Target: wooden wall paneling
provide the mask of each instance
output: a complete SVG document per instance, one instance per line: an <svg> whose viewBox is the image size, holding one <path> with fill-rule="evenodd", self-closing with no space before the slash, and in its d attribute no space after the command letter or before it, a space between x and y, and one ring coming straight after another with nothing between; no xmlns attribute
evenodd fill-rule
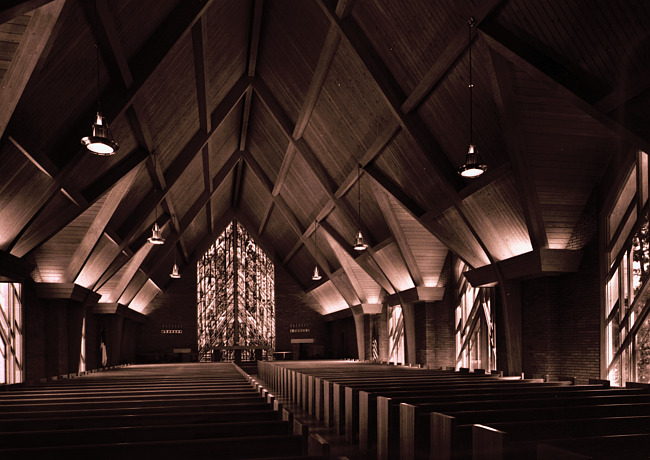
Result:
<svg viewBox="0 0 650 460"><path fill-rule="evenodd" d="M34 11L26 27L21 40L11 59L11 63L2 78L2 88L0 92L0 105L3 109L0 115L0 136L2 136L32 73L45 48L66 0L57 0L41 7Z"/></svg>
<svg viewBox="0 0 650 460"><path fill-rule="evenodd" d="M367 248L362 254L355 258L355 262L385 291L390 294L396 293L396 289L384 271L383 267L377 262L375 253L373 248ZM382 297L380 293L378 297Z"/></svg>
<svg viewBox="0 0 650 460"><path fill-rule="evenodd" d="M150 313L146 308L151 305L150 303L155 297L161 291L159 287L154 284L151 280L148 280L131 302L128 306L129 308L141 313L146 314Z"/></svg>
<svg viewBox="0 0 650 460"><path fill-rule="evenodd" d="M426 73L417 83L410 93L406 101L402 104L401 109L405 114L417 109L418 106L436 86L466 49L468 45L467 29L464 23L463 26L458 28L453 34L453 38L445 40L447 44L444 50L440 50L436 58L428 69ZM484 2L479 9L471 13L471 17L475 18L476 24L480 24L484 19L492 14L507 2L501 0L492 0L494 1ZM470 15L465 19L469 20Z"/></svg>
<svg viewBox="0 0 650 460"><path fill-rule="evenodd" d="M650 152L650 142L645 134L631 130L619 120L612 118L598 110L594 105L601 98L606 94L601 88L594 89L591 84L582 80L560 63L523 42L501 26L493 22L488 24L484 22L479 29L491 48L530 74L547 83L550 87L555 89L555 94L570 102L583 111L628 141Z"/></svg>
<svg viewBox="0 0 650 460"><path fill-rule="evenodd" d="M390 205L410 246L413 250L413 256L422 276L423 286L437 286L439 277L447 256L449 249L416 219L393 197L387 196Z"/></svg>
<svg viewBox="0 0 650 460"><path fill-rule="evenodd" d="M402 257L412 281L415 286L423 286L423 278L407 238L395 213L387 195L382 190L377 183L373 182L371 186L377 202L396 242L399 249L399 253Z"/></svg>
<svg viewBox="0 0 650 460"><path fill-rule="evenodd" d="M374 259L381 268L397 291L403 291L415 287L412 279L404 262L397 243L393 243L386 245L380 249L375 251Z"/></svg>
<svg viewBox="0 0 650 460"><path fill-rule="evenodd" d="M522 129L519 120L509 65L505 58L487 49L491 57L491 66L488 66L488 70L492 75L492 86L496 101L501 113L501 118L504 122L507 149L511 163L515 165L517 187L520 192L522 204L532 247L536 249L548 247L548 241L545 230L539 202L534 184L535 184L533 173L526 159L526 153Z"/></svg>
<svg viewBox="0 0 650 460"><path fill-rule="evenodd" d="M76 279L82 268L103 232L111 217L131 186L136 176L135 172L131 172L120 181L105 197L105 199L98 201L98 208L97 213L88 228L81 242L71 251L72 257L62 277L62 281L67 282L72 282Z"/></svg>
<svg viewBox="0 0 650 460"><path fill-rule="evenodd" d="M327 32L328 23L311 4L303 2L266 2L264 6L264 25L262 29L262 48L258 62L258 73L264 80L290 118L292 125L296 122L315 71Z"/></svg>
<svg viewBox="0 0 650 460"><path fill-rule="evenodd" d="M503 260L533 250L521 206L518 191L514 178L510 176L503 176L463 200L464 207L466 214L471 221L477 223L473 225L480 237L496 260Z"/></svg>
<svg viewBox="0 0 650 460"><path fill-rule="evenodd" d="M133 300L138 293L146 283L149 278L144 272L138 270L134 275L127 287L123 293L119 298L118 303L122 305L129 305Z"/></svg>
<svg viewBox="0 0 650 460"><path fill-rule="evenodd" d="M112 261L116 259L119 253L119 246L109 237L105 234L102 234L99 239L74 282L88 289L92 289L101 276L108 268Z"/></svg>
<svg viewBox="0 0 650 460"><path fill-rule="evenodd" d="M322 314L327 314L348 309L349 305L348 303L331 280L318 286L309 293L315 298L322 309Z"/></svg>

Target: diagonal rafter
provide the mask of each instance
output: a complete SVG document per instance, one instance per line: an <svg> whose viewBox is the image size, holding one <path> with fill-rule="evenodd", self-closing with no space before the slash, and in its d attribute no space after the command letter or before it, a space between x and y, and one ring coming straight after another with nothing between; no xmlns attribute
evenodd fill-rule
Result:
<svg viewBox="0 0 650 460"><path fill-rule="evenodd" d="M436 59L434 63L401 106L401 111L406 114L416 110L419 106L435 88L438 83L442 80L453 67L456 62L466 49L467 45L467 32L465 27L462 27L454 34L446 48ZM481 3L479 8L475 11L473 16L477 25L489 16L494 14L502 5L506 3L506 0L491 0Z"/></svg>
<svg viewBox="0 0 650 460"><path fill-rule="evenodd" d="M213 0L209 0L205 3L198 0L183 1L178 5L132 59L133 65L131 69L134 83L126 90L123 85L112 85L102 95L103 111L107 118L113 120L127 111L138 93L177 41L187 34L204 11L209 7ZM96 107L93 106L75 122L71 123L72 129L63 135L59 141L47 155L58 169L54 178L55 182L63 186L51 189L43 199L40 208L34 212L29 222L21 231L21 235L30 232L30 228L58 193L60 188L69 188L68 184L76 166L86 153L84 148L80 147L72 151L71 157L67 158L61 156L71 151L68 146L80 144L78 140L85 134L86 121L94 118ZM34 229L39 235L46 234L51 237L53 226L48 225L48 229ZM30 242L26 250L31 250L45 240L39 236L40 241L35 244ZM77 217L81 211L77 210L66 216L70 221ZM20 238L16 238L11 246L16 245ZM78 199L72 199L78 204Z"/></svg>
<svg viewBox="0 0 650 460"><path fill-rule="evenodd" d="M650 151L650 137L645 126L636 126L628 119L621 120L611 115L617 112L606 113L601 110L599 103L610 93L597 82L593 82L591 77L579 75L567 68L556 58L543 53L501 26L494 21L484 21L478 30L491 48L517 66L555 89L555 93L573 104L587 114L629 142L646 151ZM605 104L601 104L605 109L610 108Z"/></svg>
<svg viewBox="0 0 650 460"><path fill-rule="evenodd" d="M400 107L406 99L395 79L352 17L341 20L333 13L330 6L323 2L317 2L331 23L337 26L342 37L352 48L356 56L365 66L380 91L381 96L390 108L395 119L399 121L400 125L415 141L424 155L425 160L432 164L431 173L455 208L488 259L493 264L494 259L481 239L475 229L481 226L479 222L471 222L464 208L459 192L465 185L456 173L455 169L450 163L442 148L428 130L417 113L405 114ZM430 224L424 227L431 228Z"/></svg>
<svg viewBox="0 0 650 460"><path fill-rule="evenodd" d="M169 191L180 178L196 156L204 150L211 137L241 100L251 82L249 76L243 75L233 86L211 115L212 132L206 133L199 130L183 148L168 169L168 173L162 175L166 181L166 187L154 199L153 192L144 199L126 221L131 223L120 232L124 236L119 244L120 251L134 244L139 248L147 238L142 236L148 224L148 220L155 207L159 206ZM205 206L223 178L221 174L217 174L212 181L212 193L204 192L203 196L209 197L202 205ZM183 225L185 217L178 222L178 229L177 234L181 234L187 229ZM201 210L192 208L186 215L192 212L196 214Z"/></svg>
<svg viewBox="0 0 650 460"><path fill-rule="evenodd" d="M416 260L409 243L396 215L386 195L374 181L372 184L372 191L383 215L397 243L404 261L413 282L416 287L424 285L423 278Z"/></svg>
<svg viewBox="0 0 650 460"><path fill-rule="evenodd" d="M491 60L487 68L492 84L496 102L503 121L507 152L511 162L515 167L517 187L520 192L520 196L531 243L535 250L549 247L544 222L532 172L526 161L525 142L523 138L523 132L517 114L514 91L507 61L502 56L490 51Z"/></svg>
<svg viewBox="0 0 650 460"><path fill-rule="evenodd" d="M37 9L32 16L9 67L3 77L0 89L0 106L4 109L0 110L0 137L2 137L17 104L41 56L45 49L66 0L57 0L53 2L24 2ZM1 20L4 14L22 14L31 10L21 11L20 5L15 5L13 12L9 9L0 11L0 23L7 22ZM23 3L23 7L28 6Z"/></svg>

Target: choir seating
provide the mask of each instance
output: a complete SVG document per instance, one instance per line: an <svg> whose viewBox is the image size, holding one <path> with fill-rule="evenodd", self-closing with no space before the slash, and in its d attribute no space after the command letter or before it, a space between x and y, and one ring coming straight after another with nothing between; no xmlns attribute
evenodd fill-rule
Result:
<svg viewBox="0 0 650 460"><path fill-rule="evenodd" d="M127 459L155 458L159 459L200 458L222 459L265 458L319 459L328 458L326 443L315 437L311 440L307 429L281 412L266 389L253 384L248 375L232 363L184 363L186 364L128 366L103 372L91 373L74 378L64 378L37 384L7 387L0 394L0 459L62 458ZM310 446L320 451L319 455L308 456Z"/></svg>

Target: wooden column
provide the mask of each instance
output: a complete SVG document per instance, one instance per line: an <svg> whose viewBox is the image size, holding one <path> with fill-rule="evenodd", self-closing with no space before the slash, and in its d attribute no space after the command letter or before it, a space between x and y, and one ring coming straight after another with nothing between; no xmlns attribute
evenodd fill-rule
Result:
<svg viewBox="0 0 650 460"><path fill-rule="evenodd" d="M355 324L356 336L357 342L358 356L359 360L366 360L365 331L365 321L363 309L362 305L357 305L351 307Z"/></svg>
<svg viewBox="0 0 650 460"><path fill-rule="evenodd" d="M413 365L417 363L415 317L415 308L414 304L406 302L402 304L404 324L405 359L405 364Z"/></svg>
<svg viewBox="0 0 650 460"><path fill-rule="evenodd" d="M507 364L505 371L505 375L519 375L523 372L522 353L522 315L521 282L514 280L505 280L501 285L499 290L501 295L502 305Z"/></svg>
<svg viewBox="0 0 650 460"><path fill-rule="evenodd" d="M36 283L35 290L41 307L42 314L45 319L42 340L34 336L31 340L28 336L26 346L30 348L35 355L42 354L44 361L44 374L38 377L49 377L78 373L79 360L81 353L81 337L85 302L95 302L99 299L99 295L78 285L70 283ZM37 351L32 349L43 348Z"/></svg>

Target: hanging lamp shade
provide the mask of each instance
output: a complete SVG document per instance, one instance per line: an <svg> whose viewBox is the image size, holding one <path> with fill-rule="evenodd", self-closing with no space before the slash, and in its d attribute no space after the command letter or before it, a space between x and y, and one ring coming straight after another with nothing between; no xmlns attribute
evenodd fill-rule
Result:
<svg viewBox="0 0 650 460"><path fill-rule="evenodd" d="M92 127L92 135L82 138L81 142L91 153L102 156L109 156L114 154L118 150L119 146L114 140L110 132L109 126L105 122L101 112L97 112L96 120Z"/></svg>
<svg viewBox="0 0 650 460"><path fill-rule="evenodd" d="M470 178L474 178L479 176L484 173L487 169L487 165L483 163L477 149L475 145L470 144L466 158L465 164L459 168L459 174L464 177Z"/></svg>
<svg viewBox="0 0 650 460"><path fill-rule="evenodd" d="M160 228L157 223L158 222L154 222L154 224L152 228L152 235L148 238L148 242L152 244L159 245L164 244L165 240L162 236L162 232Z"/></svg>
<svg viewBox="0 0 650 460"><path fill-rule="evenodd" d="M367 245L364 241L364 238L361 229L359 229L354 244L353 249L357 251L363 251L367 249ZM358 219L361 226L361 187L360 178L361 164L358 164L357 169L357 178L358 200Z"/></svg>
<svg viewBox="0 0 650 460"><path fill-rule="evenodd" d="M367 245L364 241L364 238L362 233L360 229L355 239L354 250L361 251L363 251L367 249Z"/></svg>
<svg viewBox="0 0 650 460"><path fill-rule="evenodd" d="M317 281L323 278L321 277L317 264L314 268L311 280Z"/></svg>
<svg viewBox="0 0 650 460"><path fill-rule="evenodd" d="M470 101L469 114L470 142L465 162L458 170L458 172L462 177L469 178L476 178L483 174L487 169L487 165L483 162L473 141L473 117L472 108L473 104L472 95L473 86L472 77L472 55L471 50L472 30L477 23L473 17L468 21L469 49L469 103Z"/></svg>
<svg viewBox="0 0 650 460"><path fill-rule="evenodd" d="M172 271L169 276L172 278L177 279L181 278L181 274L180 274L178 265L175 262L172 269Z"/></svg>

